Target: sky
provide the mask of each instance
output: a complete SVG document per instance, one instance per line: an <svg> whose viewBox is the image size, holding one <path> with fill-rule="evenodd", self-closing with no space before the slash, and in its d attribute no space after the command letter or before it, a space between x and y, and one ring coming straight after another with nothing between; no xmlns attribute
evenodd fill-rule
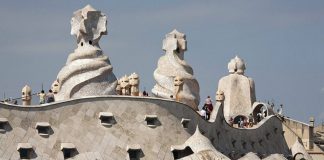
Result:
<svg viewBox="0 0 324 160"><path fill-rule="evenodd" d="M152 72L156 69L158 59L163 55L162 42L166 34L175 29L186 34L188 49L185 53L185 59L193 68L194 74L200 85L200 96L203 101L209 94L214 99L219 79L228 74L227 65L231 58L237 55L246 61L246 75L254 79L256 87L256 96L258 101L273 102L278 106L283 103L284 109L284 114L294 119L308 123L309 116L314 116L317 124L324 121L324 11L324 1L318 0L309 1L299 0L290 1L274 0L261 1L257 0L236 1L228 0L212 0L196 1L192 0L162 1L153 0L131 1L106 0L74 1L58 0L54 1L34 0L26 2L13 0L1 2L0 9L0 98L7 97L19 97L23 86L27 84L31 86L34 92L40 92L42 84L47 91L59 72L64 65L68 56L76 47L76 38L70 35L70 22L73 12L89 4L106 14L108 18L108 35L101 37L100 45L105 55L109 56L113 69L114 74L118 77L135 72L139 74L141 79L140 89L150 91L155 83Z"/></svg>

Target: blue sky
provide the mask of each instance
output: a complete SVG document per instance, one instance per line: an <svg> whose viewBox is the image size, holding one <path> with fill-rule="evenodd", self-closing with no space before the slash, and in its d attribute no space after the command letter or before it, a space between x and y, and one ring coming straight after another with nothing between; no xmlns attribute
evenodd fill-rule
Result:
<svg viewBox="0 0 324 160"><path fill-rule="evenodd" d="M283 103L285 115L301 121L308 122L309 116L315 116L317 123L324 120L324 30L324 1L317 0L309 1L298 0L290 1L272 0L260 1L256 0L238 1L193 1L189 0L167 1L154 1L150 0L136 1L65 1L61 0L55 1L32 0L25 3L13 0L1 2L0 9L0 91L1 95L5 92L7 97L18 97L23 86L28 83L35 92L40 90L42 82L47 90L56 77L58 72L65 63L67 57L76 47L76 39L70 35L70 20L73 12L89 4L108 15L108 35L102 37L100 44L105 54L109 56L114 69L113 71L117 77L136 72L141 76L141 89L151 90L155 83L153 75L158 58L164 53L161 48L164 35L176 28L187 35L188 50L185 54L185 60L193 67L195 75L200 84L202 101L208 94L214 97L219 79L227 74L227 62L237 54L246 61L247 65L246 75L255 79L257 99L263 101L273 101L278 105Z"/></svg>

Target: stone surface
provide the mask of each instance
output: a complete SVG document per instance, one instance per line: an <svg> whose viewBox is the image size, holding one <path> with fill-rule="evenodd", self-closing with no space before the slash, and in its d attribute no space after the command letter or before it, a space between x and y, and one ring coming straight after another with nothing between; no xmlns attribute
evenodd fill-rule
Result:
<svg viewBox="0 0 324 160"><path fill-rule="evenodd" d="M237 160L260 160L260 159L255 153L251 152L248 153L242 157Z"/></svg>
<svg viewBox="0 0 324 160"><path fill-rule="evenodd" d="M219 80L218 88L218 92L224 92L224 114L227 120L231 117L234 118L237 116L242 115L246 117L251 113L250 111L254 102L256 101L255 94L255 87L253 79L250 78L244 75L245 68L245 64L243 60L237 56L231 60L228 65L229 75L224 77Z"/></svg>
<svg viewBox="0 0 324 160"><path fill-rule="evenodd" d="M182 151L189 147L182 159L192 160L227 159L275 159L284 160L292 155L297 159L311 159L307 151L314 151L314 155L324 152L312 145L314 125L304 124L275 114L269 106L255 101L254 84L253 80L243 75L246 68L244 61L236 56L228 65L230 75L221 79L216 96L216 104L209 121L204 120L195 110L199 102L199 83L194 79L192 69L183 59L186 44L185 35L175 30L168 34L163 43L163 48L167 53L160 58L154 76L158 84L152 90L154 94L164 98L144 97L137 97L139 78L136 74L123 77L119 82L119 88L116 88L116 79L112 72L112 68L107 57L103 55L98 43L101 36L107 33L106 24L106 16L89 6L82 9L77 11L71 21L72 27L71 34L77 37L78 48L68 58L66 66L62 69L53 85L57 91L57 99L62 101L41 105L25 107L17 105L0 103L0 159L19 159L17 148L25 148L32 149L34 153L32 159L64 159L61 149L77 149L77 154L73 159L101 159L106 160L131 159L131 151L140 151L140 159L175 159L175 150ZM251 128L233 128L226 121L227 116L254 113L262 108L268 115ZM28 100L32 90L26 86L23 90L23 100ZM48 136L38 135L38 127L48 127ZM113 94L116 90L125 96L103 96L107 94ZM107 122L112 125L102 125L107 117L114 120ZM177 101L165 99L170 98L171 94ZM90 95L102 95L98 96L84 97ZM65 99L76 98L71 100Z"/></svg>
<svg viewBox="0 0 324 160"><path fill-rule="evenodd" d="M214 147L208 138L202 135L197 126L195 133L184 143L185 144L175 146L171 146L171 151L179 150L183 150L188 147L194 152L192 154L185 157L184 159L189 159L195 157L202 157L196 159L202 159L202 160L206 158L211 159L219 159L230 160L230 159L215 149Z"/></svg>
<svg viewBox="0 0 324 160"><path fill-rule="evenodd" d="M148 97L120 96L101 96L76 99L37 106L24 107L13 105L0 103L0 117L9 119L10 128L4 133L0 133L0 157L4 159L18 159L19 153L15 150L18 143L30 143L34 148L38 158L45 157L50 157L46 159L63 159L63 155L60 149L61 143L73 143L79 153L76 158L92 159L87 157L94 154L103 159L123 159L127 158L128 154L126 150L127 145L139 144L144 154L144 159L174 159L170 148L173 146L186 143L190 139L201 139L197 143L206 144L210 147L212 146L218 151L217 154L213 150L196 150L198 153L191 156L191 158L202 159L211 155L215 156L219 155L218 152L231 159L237 159L250 152L259 153L266 156L276 153L286 156L291 154L286 138L281 134L283 131L281 120L274 116L267 117L257 125L250 129L241 129L233 128L224 121L222 106L216 106L217 112L216 118L212 122L208 122L203 119L190 107L184 104L171 100ZM37 122L49 122L53 131L47 139L38 135L35 126ZM109 127L102 126L99 117L100 112L109 112L113 114L117 123ZM160 123L154 128L150 128L145 121L145 115L156 115ZM181 119L191 119L186 128L182 128ZM196 130L198 124L201 134L196 138L192 138ZM269 133L269 139L265 136ZM189 144L197 144L194 141ZM205 148L198 145L200 149ZM233 149L237 152L232 153Z"/></svg>
<svg viewBox="0 0 324 160"><path fill-rule="evenodd" d="M264 160L289 160L283 156L285 155L277 154L271 154L271 155L263 159Z"/></svg>
<svg viewBox="0 0 324 160"><path fill-rule="evenodd" d="M115 76L112 71L112 67L108 57L104 55L99 45L99 41L102 35L107 34L107 17L99 11L97 11L89 5L75 12L70 23L72 27L71 32L72 35L76 36L78 45L74 52L69 55L66 64L58 74L57 79L60 84L59 92L55 96L55 100L63 100L80 97L98 95L104 95L115 94L115 90L117 82Z"/></svg>
<svg viewBox="0 0 324 160"><path fill-rule="evenodd" d="M298 139L297 139L294 144L291 148L291 151L293 156L295 160L301 160L303 159L312 160L312 158L307 152L303 145L300 143Z"/></svg>
<svg viewBox="0 0 324 160"><path fill-rule="evenodd" d="M156 81L156 84L152 90L152 93L157 97L168 98L172 97L176 97L175 92L174 78L177 76L183 78L183 84L181 88L177 94L180 98L180 102L184 103L192 107L193 109L197 110L200 101L199 90L199 86L198 81L194 78L192 69L188 63L184 59L184 53L187 48L186 43L186 39L184 34L177 31L178 30L173 30L172 32L168 33L163 41L163 49L166 53L159 59L158 63L157 68L154 72L154 77Z"/></svg>

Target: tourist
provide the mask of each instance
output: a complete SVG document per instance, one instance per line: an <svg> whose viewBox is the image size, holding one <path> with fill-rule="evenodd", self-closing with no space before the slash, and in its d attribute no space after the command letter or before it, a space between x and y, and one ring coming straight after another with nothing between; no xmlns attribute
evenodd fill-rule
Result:
<svg viewBox="0 0 324 160"><path fill-rule="evenodd" d="M13 104L17 105L18 103L17 99L13 99L12 102Z"/></svg>
<svg viewBox="0 0 324 160"><path fill-rule="evenodd" d="M205 104L202 109L203 111L204 109L206 116L205 114L205 119L208 120L209 120L210 116L210 112L208 106Z"/></svg>
<svg viewBox="0 0 324 160"><path fill-rule="evenodd" d="M52 90L50 88L49 93L48 92L46 96L47 98L47 103L50 103L55 101L54 94Z"/></svg>
<svg viewBox="0 0 324 160"><path fill-rule="evenodd" d="M144 89L143 94L143 96L148 96L148 91L147 93Z"/></svg>
<svg viewBox="0 0 324 160"><path fill-rule="evenodd" d="M212 112L213 108L212 101L210 97L211 96L207 96L207 98L206 98L204 106L206 106L206 115L208 120L209 120L211 112Z"/></svg>
<svg viewBox="0 0 324 160"><path fill-rule="evenodd" d="M245 117L244 122L244 128L248 128L249 124L247 119Z"/></svg>
<svg viewBox="0 0 324 160"><path fill-rule="evenodd" d="M248 115L250 116L248 117L249 119L249 124L248 122L249 126L249 127L253 127L253 118L252 113Z"/></svg>
<svg viewBox="0 0 324 160"><path fill-rule="evenodd" d="M244 128L244 122L242 118L241 117L238 123L239 123L239 128Z"/></svg>
<svg viewBox="0 0 324 160"><path fill-rule="evenodd" d="M206 120L206 111L203 109L202 108L199 112L200 116L204 119Z"/></svg>
<svg viewBox="0 0 324 160"><path fill-rule="evenodd" d="M10 100L10 98L8 98L4 100L5 105L6 104L9 104Z"/></svg>
<svg viewBox="0 0 324 160"><path fill-rule="evenodd" d="M260 122L262 119L262 113L257 113L257 122Z"/></svg>
<svg viewBox="0 0 324 160"><path fill-rule="evenodd" d="M229 124L232 128L233 127L234 121L234 120L231 116L229 120Z"/></svg>
<svg viewBox="0 0 324 160"><path fill-rule="evenodd" d="M45 90L41 90L41 93L38 93L39 99L39 104L44 104L46 99L46 95L44 91Z"/></svg>
<svg viewBox="0 0 324 160"><path fill-rule="evenodd" d="M283 115L283 106L284 105L280 104L280 109L277 110L277 111L279 115Z"/></svg>

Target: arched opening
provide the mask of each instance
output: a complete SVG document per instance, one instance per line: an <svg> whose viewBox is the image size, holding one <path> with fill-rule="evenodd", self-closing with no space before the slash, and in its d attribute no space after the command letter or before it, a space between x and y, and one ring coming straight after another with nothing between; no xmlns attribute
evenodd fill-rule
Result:
<svg viewBox="0 0 324 160"><path fill-rule="evenodd" d="M239 115L235 117L234 120L234 124L238 124L241 120L245 121L243 120L247 120L247 117L246 117L242 115Z"/></svg>
<svg viewBox="0 0 324 160"><path fill-rule="evenodd" d="M268 116L268 110L266 106L262 104L257 105L254 109L253 112L254 123L255 122L260 122L263 118Z"/></svg>
<svg viewBox="0 0 324 160"><path fill-rule="evenodd" d="M234 127L243 128L247 125L248 119L248 118L242 115L239 115L235 117L233 121ZM241 122L242 120L242 124Z"/></svg>
<svg viewBox="0 0 324 160"><path fill-rule="evenodd" d="M305 160L304 154L303 154L299 152L300 153L296 153L294 156L294 160Z"/></svg>

